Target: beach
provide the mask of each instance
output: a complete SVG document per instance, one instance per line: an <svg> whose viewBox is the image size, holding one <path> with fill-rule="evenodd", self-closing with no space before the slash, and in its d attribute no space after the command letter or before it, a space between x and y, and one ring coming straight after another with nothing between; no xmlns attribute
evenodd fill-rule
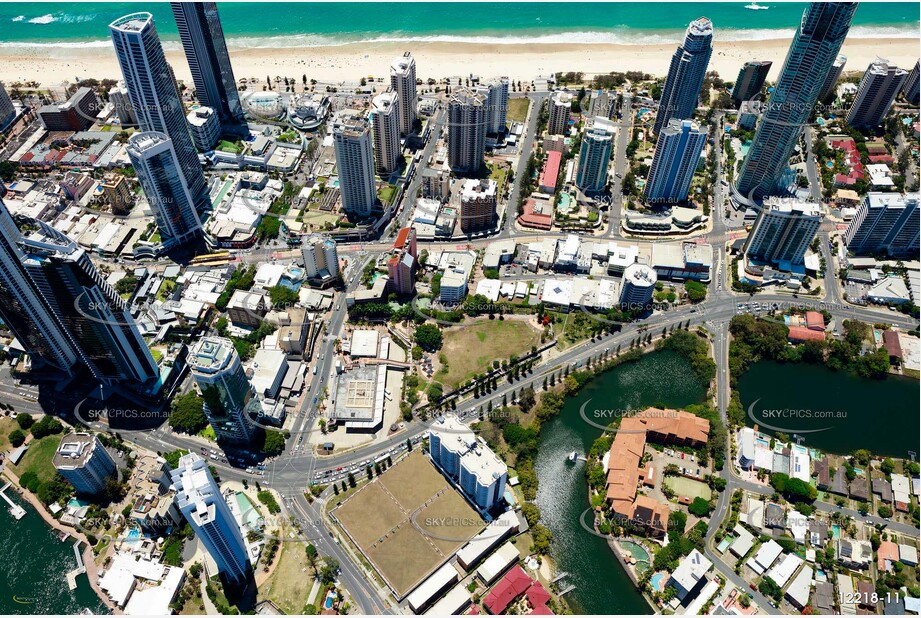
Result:
<svg viewBox="0 0 921 618"><path fill-rule="evenodd" d="M424 80L477 75L482 78L504 75L515 81L529 82L538 75L548 75L556 72L581 71L587 76L615 71L640 70L664 77L677 44L629 45L594 43L546 43L368 42L311 47L245 48L234 47L232 38L229 43L235 77L264 81L266 76L290 77L300 84L303 75L323 83L337 83L371 77L386 77L392 60L408 48L416 58L418 77ZM9 86L18 82L38 81L43 88L55 88L78 79L122 79L114 52L110 45L87 46L0 46L0 80ZM744 41L716 41L708 69L718 72L723 79L734 80L741 66L748 60L771 60L774 64L767 79L775 81L790 44L790 39L764 39ZM902 38L885 39L853 38L845 42L841 52L848 57L846 71L863 72L876 57L883 57L908 70L918 59L917 40ZM191 85L191 76L183 51L173 48L165 53L179 80Z"/></svg>

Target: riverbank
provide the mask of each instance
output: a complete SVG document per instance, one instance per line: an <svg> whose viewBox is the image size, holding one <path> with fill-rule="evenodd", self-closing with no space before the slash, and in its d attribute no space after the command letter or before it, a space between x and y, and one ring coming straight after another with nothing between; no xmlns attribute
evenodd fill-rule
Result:
<svg viewBox="0 0 921 618"><path fill-rule="evenodd" d="M86 577L92 589L101 602L114 614L122 613L102 590L98 583L98 571L92 546L89 542L85 534L73 528L64 526L49 514L42 503L29 491L21 487L19 477L6 467L3 471L3 476L12 482L17 492L18 496L27 501L47 526L58 532L68 534L72 538L80 540L84 547L82 554L84 564L86 568Z"/></svg>
<svg viewBox="0 0 921 618"><path fill-rule="evenodd" d="M475 74L485 77L504 75L515 81L530 82L535 76L577 70L587 75L617 71L641 70L662 77L667 71L671 56L679 42L678 37L674 42L650 44L564 43L465 43L461 41L443 42L367 42L324 46L235 48L233 40L228 41L235 78L255 79L261 88L266 76L288 76L300 84L302 76L331 83L370 77L385 77L393 59L409 48L416 59L418 77L424 80ZM0 80L7 83L37 81L44 87L56 87L79 78L122 79L113 48L109 45L87 46L32 46L0 45ZM788 51L790 39L777 38L764 40L716 41L708 69L718 72L723 79L734 80L741 66L753 58L774 62L771 78L775 79ZM898 65L909 69L917 59L917 41L910 39L853 38L847 40L840 51L848 57L847 69L861 71L879 55ZM165 54L178 79L191 85L189 66L182 51L169 46Z"/></svg>

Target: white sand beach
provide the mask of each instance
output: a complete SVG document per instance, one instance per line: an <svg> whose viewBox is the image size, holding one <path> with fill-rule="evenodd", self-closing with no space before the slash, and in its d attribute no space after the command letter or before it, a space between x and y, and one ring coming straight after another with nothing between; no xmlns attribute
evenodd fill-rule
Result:
<svg viewBox="0 0 921 618"><path fill-rule="evenodd" d="M665 75L674 45L551 44L472 44L433 42L412 44L410 48L416 58L418 77L424 79L463 76L473 73L483 77L504 75L527 83L536 76L562 71L582 71L586 76L614 71L641 70L658 75ZM405 44L385 43L367 43L322 47L303 47L233 49L231 40L231 55L236 78L255 78L261 82L268 76L290 77L300 83L302 75L327 83L373 76L386 76L392 59L404 51ZM25 48L0 47L0 80L9 85L16 82L37 81L45 88L92 77L100 79L121 77L113 50L107 46L75 47L48 47ZM755 41L716 41L709 68L728 80L734 80L742 63L753 59L774 61L768 81L775 81L789 46L790 40L759 40ZM856 38L845 42L842 51L848 58L846 71L863 71L876 57L883 57L909 70L918 58L917 40L909 39L874 39ZM181 51L168 51L167 56L179 80L190 82L189 68Z"/></svg>

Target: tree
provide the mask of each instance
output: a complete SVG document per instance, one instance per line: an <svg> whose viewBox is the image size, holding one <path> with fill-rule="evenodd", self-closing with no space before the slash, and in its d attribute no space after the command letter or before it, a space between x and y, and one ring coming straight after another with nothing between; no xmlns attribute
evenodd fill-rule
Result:
<svg viewBox="0 0 921 618"><path fill-rule="evenodd" d="M19 413L16 417L16 421L20 428L24 430L28 430L35 422L34 418L30 414L24 413Z"/></svg>
<svg viewBox="0 0 921 618"><path fill-rule="evenodd" d="M38 439L50 435L61 433L63 430L63 424L56 418L47 415L32 426L31 431L34 438Z"/></svg>
<svg viewBox="0 0 921 618"><path fill-rule="evenodd" d="M407 438L406 441L407 452L411 452L413 448L412 442L411 442L410 438Z"/></svg>
<svg viewBox="0 0 921 618"><path fill-rule="evenodd" d="M710 513L710 503L699 496L698 495L688 507L688 511L699 518L705 517Z"/></svg>
<svg viewBox="0 0 921 618"><path fill-rule="evenodd" d="M334 583L334 582L339 570L339 562L333 557L327 556L323 558L323 565L320 569L319 575L322 583L328 585Z"/></svg>
<svg viewBox="0 0 921 618"><path fill-rule="evenodd" d="M171 413L169 419L169 425L175 430L191 434L196 434L208 425L208 420L204 410L204 400L195 391L191 391L174 399L171 406Z"/></svg>
<svg viewBox="0 0 921 618"><path fill-rule="evenodd" d="M265 436L262 448L262 452L268 456L272 456L280 454L284 450L285 444L285 440L284 435L280 432L272 430L265 430Z"/></svg>
<svg viewBox="0 0 921 618"><path fill-rule="evenodd" d="M443 340L441 331L435 324L423 324L415 328L414 337L415 342L424 350L431 352L436 351L442 347Z"/></svg>
<svg viewBox="0 0 921 618"><path fill-rule="evenodd" d="M11 445L18 448L20 446L25 442L25 436L24 432L20 429L15 429L9 434L8 439Z"/></svg>
<svg viewBox="0 0 921 618"><path fill-rule="evenodd" d="M696 281L689 280L685 282L684 286L689 298L692 302L700 302L706 298L707 290L706 286Z"/></svg>
<svg viewBox="0 0 921 618"><path fill-rule="evenodd" d="M288 287L281 285L276 285L268 290L269 296L273 306L277 307L279 306L286 307L294 304L299 298L298 292Z"/></svg>

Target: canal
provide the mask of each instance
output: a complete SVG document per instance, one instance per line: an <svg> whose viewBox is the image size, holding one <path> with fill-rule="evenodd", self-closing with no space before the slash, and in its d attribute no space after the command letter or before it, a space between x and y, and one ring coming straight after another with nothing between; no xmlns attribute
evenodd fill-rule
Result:
<svg viewBox="0 0 921 618"><path fill-rule="evenodd" d="M13 518L6 503L0 503L0 602L0 615L5 614L77 614L87 607L95 614L109 614L108 610L93 591L85 574L77 576L77 590L70 591L65 577L66 573L77 567L73 546L75 539L70 538L62 542L28 502L22 499L10 488L6 492L9 497L26 510L26 515L18 521Z"/></svg>
<svg viewBox="0 0 921 618"><path fill-rule="evenodd" d="M606 410L634 409L659 404L674 408L703 402L706 392L696 379L689 363L685 358L669 351L649 353L637 361L619 366L595 378L575 396L568 399L560 414L543 425L539 452L535 463L539 484L536 502L542 512L542 521L553 534L552 556L559 570L569 574L565 581L576 588L565 597L576 614L651 614L651 608L636 590L606 541L592 534L580 525L580 516L589 506L588 490L584 474L584 462L570 464L566 457L574 450L584 455L602 431L583 421L579 408L588 401L585 413L591 418L593 409ZM586 516L586 522L591 526L591 518Z"/></svg>
<svg viewBox="0 0 921 618"><path fill-rule="evenodd" d="M772 361L762 361L752 365L739 379L738 387L743 406L746 411L746 424L756 423L767 433L783 432L803 436L805 446L837 454L846 454L858 449L867 449L876 454L908 458L908 451L919 452L919 380L892 375L882 380L863 379L844 371L834 371L822 365L803 363L780 363ZM766 424L779 428L773 432Z"/></svg>

